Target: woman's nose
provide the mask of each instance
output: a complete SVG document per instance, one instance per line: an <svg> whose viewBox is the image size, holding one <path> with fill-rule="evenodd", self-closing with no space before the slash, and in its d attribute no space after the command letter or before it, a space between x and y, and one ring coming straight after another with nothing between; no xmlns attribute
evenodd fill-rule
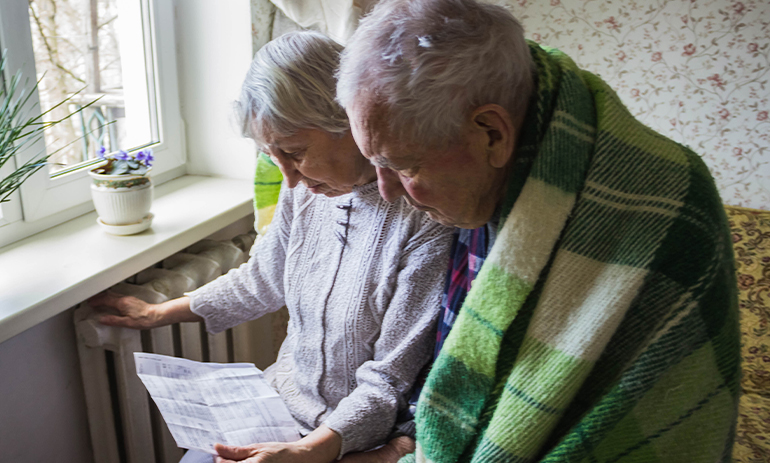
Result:
<svg viewBox="0 0 770 463"><path fill-rule="evenodd" d="M302 174L296 169L291 161L286 160L275 157L274 160L282 174L287 183L290 188L296 187L299 182L302 178Z"/></svg>
<svg viewBox="0 0 770 463"><path fill-rule="evenodd" d="M388 202L392 202L406 193L406 191L403 186L398 175L392 169L376 167L378 179L378 188L382 197Z"/></svg>

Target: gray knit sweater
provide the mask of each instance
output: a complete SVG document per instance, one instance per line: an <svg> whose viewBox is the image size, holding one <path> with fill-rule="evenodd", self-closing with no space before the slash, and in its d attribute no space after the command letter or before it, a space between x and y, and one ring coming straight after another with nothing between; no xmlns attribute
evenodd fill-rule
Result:
<svg viewBox="0 0 770 463"><path fill-rule="evenodd" d="M290 315L287 337L274 364L264 372L286 403L296 420L309 431L324 423L342 436L341 455L382 444L393 428L398 411L407 407L408 394L418 373L431 356L436 334L436 325L451 240L451 229L435 223L401 199L389 204L378 195L376 182L355 189L352 193L333 198L312 194L301 185L291 191L284 184L270 231L260 240L250 261L190 294L192 311L204 318L208 331L215 333L286 306Z"/></svg>

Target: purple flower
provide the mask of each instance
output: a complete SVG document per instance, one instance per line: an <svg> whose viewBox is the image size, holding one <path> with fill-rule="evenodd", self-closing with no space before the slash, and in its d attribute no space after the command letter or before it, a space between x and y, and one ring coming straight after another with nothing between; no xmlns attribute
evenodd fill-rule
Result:
<svg viewBox="0 0 770 463"><path fill-rule="evenodd" d="M145 160L145 164L149 167L151 166L151 162L154 161L153 150L148 148L144 151L146 156Z"/></svg>
<svg viewBox="0 0 770 463"><path fill-rule="evenodd" d="M100 146L100 147L97 154L100 159L104 159L105 157L106 149L104 146Z"/></svg>
<svg viewBox="0 0 770 463"><path fill-rule="evenodd" d="M116 155L116 159L123 160L128 160L131 158L125 150L120 150L118 154Z"/></svg>
<svg viewBox="0 0 770 463"><path fill-rule="evenodd" d="M135 159L138 161L145 161L147 158L147 156L144 151L140 151L135 155Z"/></svg>

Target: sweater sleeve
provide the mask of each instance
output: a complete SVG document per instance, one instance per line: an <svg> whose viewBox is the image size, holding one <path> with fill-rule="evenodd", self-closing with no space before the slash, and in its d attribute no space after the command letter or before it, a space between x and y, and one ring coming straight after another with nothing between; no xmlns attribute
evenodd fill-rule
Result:
<svg viewBox="0 0 770 463"><path fill-rule="evenodd" d="M407 245L397 264L394 284L390 285L390 298L385 297L387 304L379 336L375 343L373 360L364 363L356 371L357 386L352 393L340 402L334 412L327 417L324 424L342 436L340 457L349 452L366 450L383 443L392 430L398 411L407 406L408 395L419 372L431 357L435 341L437 320L451 239L451 229L432 222L426 216L422 221L420 228Z"/></svg>
<svg viewBox="0 0 770 463"><path fill-rule="evenodd" d="M217 333L246 321L256 319L263 315L280 309L285 303L284 274L286 253L293 217L293 193L283 184L273 221L268 232L256 243L252 257L244 264L198 289L187 294L191 299L191 311L204 318L207 331Z"/></svg>

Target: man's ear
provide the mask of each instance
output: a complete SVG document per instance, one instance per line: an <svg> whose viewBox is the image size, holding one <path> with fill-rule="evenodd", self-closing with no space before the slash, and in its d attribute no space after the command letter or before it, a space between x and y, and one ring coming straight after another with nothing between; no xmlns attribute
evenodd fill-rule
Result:
<svg viewBox="0 0 770 463"><path fill-rule="evenodd" d="M505 109L498 105L494 104L489 104L477 108L472 114L472 121L477 132L485 142L485 150L490 165L495 168L501 168L508 164L513 155L513 150L515 146L516 136L515 127L509 114Z"/></svg>

